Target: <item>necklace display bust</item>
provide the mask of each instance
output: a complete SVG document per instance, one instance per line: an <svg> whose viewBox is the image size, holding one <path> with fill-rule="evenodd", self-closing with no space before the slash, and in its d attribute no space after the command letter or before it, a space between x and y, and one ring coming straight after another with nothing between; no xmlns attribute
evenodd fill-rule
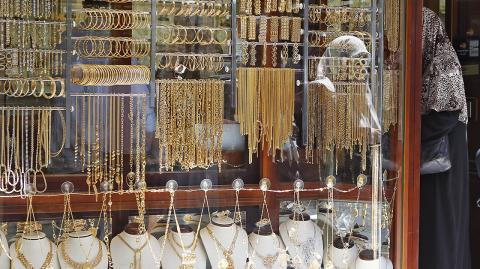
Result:
<svg viewBox="0 0 480 269"><path fill-rule="evenodd" d="M0 231L0 268L10 269L10 265L9 254L10 252L7 240L4 233Z"/></svg>
<svg viewBox="0 0 480 269"><path fill-rule="evenodd" d="M23 235L14 243L10 247L10 252L12 259L11 264L12 268L19 269L28 269L32 268L47 269L60 269L57 258L57 249L54 243L49 240L43 232L35 232ZM2 255L2 266L3 264L3 253ZM8 266L4 268L10 268Z"/></svg>
<svg viewBox="0 0 480 269"><path fill-rule="evenodd" d="M249 235L249 258L253 265L253 269L286 269L286 260L280 256L285 255L285 249L281 240L276 234L272 232L270 226L265 226L261 228L258 228L253 232Z"/></svg>
<svg viewBox="0 0 480 269"><path fill-rule="evenodd" d="M91 269L107 269L108 267L107 249L104 243L92 235L90 231L71 232L68 237L64 241L59 244L59 253L58 257L62 269L90 268Z"/></svg>
<svg viewBox="0 0 480 269"><path fill-rule="evenodd" d="M290 215L289 219L280 225L279 229L281 237L290 255L294 264L296 269L320 268L323 257L323 232L315 223L310 220L310 216L304 213L300 214Z"/></svg>
<svg viewBox="0 0 480 269"><path fill-rule="evenodd" d="M176 269L180 268L199 269L205 269L207 264L207 254L199 237L195 243L196 232L190 227L185 225L180 225L181 238L176 227L172 228L167 235L165 248L161 262L163 269ZM182 267L182 253L183 255L182 243L186 252L184 255L191 254L185 257L191 257L190 262ZM158 242L162 245L166 236L162 236Z"/></svg>
<svg viewBox="0 0 480 269"><path fill-rule="evenodd" d="M335 269L355 269L355 262L357 258L358 254L358 249L352 239L339 237L334 240L333 244L330 245L325 259L332 263Z"/></svg>
<svg viewBox="0 0 480 269"><path fill-rule="evenodd" d="M392 262L388 259L382 256L380 258L374 259L373 251L371 249L367 249L362 251L361 251L355 263L355 269L393 269L393 267Z"/></svg>
<svg viewBox="0 0 480 269"><path fill-rule="evenodd" d="M158 269L160 265L159 257L160 253L160 245L156 239L147 232L141 232L139 223L131 223L126 226L125 230L113 238L110 245L111 254L112 258L113 268L118 269L140 269L145 268Z"/></svg>
<svg viewBox="0 0 480 269"><path fill-rule="evenodd" d="M224 216L222 217L213 217L211 222L205 228L200 231L200 236L205 247L210 262L213 269L224 269L245 268L248 253L248 237L246 232L234 223L233 219Z"/></svg>

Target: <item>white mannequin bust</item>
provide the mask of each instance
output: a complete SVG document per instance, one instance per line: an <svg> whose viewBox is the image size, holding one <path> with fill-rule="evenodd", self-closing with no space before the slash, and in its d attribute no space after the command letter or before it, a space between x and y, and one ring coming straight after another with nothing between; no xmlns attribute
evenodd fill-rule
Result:
<svg viewBox="0 0 480 269"><path fill-rule="evenodd" d="M275 234L271 232L270 226L265 226L261 228L258 228L253 232L249 235L249 259L255 269L285 269L287 266L287 258L284 256L286 253L283 243L280 237Z"/></svg>
<svg viewBox="0 0 480 269"><path fill-rule="evenodd" d="M291 257L296 269L320 268L323 258L323 232L315 223L311 221L308 214L299 214L301 213L295 215L295 220L293 214L292 214L288 220L280 225L279 229L281 237Z"/></svg>
<svg viewBox="0 0 480 269"><path fill-rule="evenodd" d="M138 269L147 268L156 269L160 268L160 245L156 239L147 232L142 233L140 232L138 223L131 223L126 226L125 230L116 236L111 240L110 249L112 258L113 268L118 269Z"/></svg>
<svg viewBox="0 0 480 269"><path fill-rule="evenodd" d="M76 264L93 263L90 268L93 269L108 269L108 264L107 249L104 243L92 235L91 231L80 231L76 232L69 233L69 237L59 244L59 253L58 258L62 269L74 269L75 267L68 262L68 258Z"/></svg>
<svg viewBox="0 0 480 269"><path fill-rule="evenodd" d="M355 263L355 269L393 269L393 265L391 261L388 259L382 256L376 259L373 259L373 252L370 248L365 250L361 251Z"/></svg>
<svg viewBox="0 0 480 269"><path fill-rule="evenodd" d="M161 262L163 269L177 269L181 267L182 261L181 257L183 250L181 246L182 244L187 252L190 250L196 249L194 250L195 255L194 260L191 260L194 269L205 269L207 264L207 255L204 247L199 236L197 239L196 246L192 245L194 244L196 234L191 227L184 225L180 225L181 239L176 227L173 227L167 234L167 240L165 244L165 248ZM161 248L166 236L161 236L158 241Z"/></svg>
<svg viewBox="0 0 480 269"><path fill-rule="evenodd" d="M22 253L28 263L35 268L41 268L46 261L51 252L51 258L48 258L51 260L49 268L56 269L60 269L57 257L57 248L54 243L49 240L43 232L32 232L34 233L23 234L15 243L11 244L10 248L10 252L12 259L11 264L12 268L19 269L23 269L27 268L19 259L18 254ZM2 254L2 268L9 268L9 266L3 267L3 259L4 254ZM17 254L17 245L21 249Z"/></svg>
<svg viewBox="0 0 480 269"><path fill-rule="evenodd" d="M339 237L334 240L334 243L330 245L327 251L325 258L324 263L331 262L332 268L339 269L355 269L355 262L358 256L358 249L354 242L345 238L343 240Z"/></svg>
<svg viewBox="0 0 480 269"><path fill-rule="evenodd" d="M10 252L7 240L5 235L1 230L0 233L0 268L10 269L10 262L9 255Z"/></svg>
<svg viewBox="0 0 480 269"><path fill-rule="evenodd" d="M224 216L219 217L213 217L211 222L205 228L200 231L200 235L208 256L212 269L222 269L245 268L248 252L248 237L246 232L240 226L236 225L231 217ZM215 237L223 247L228 250L233 243L231 259L234 268L224 267L220 267L220 261L228 261L228 257L225 256L222 249L214 239ZM209 230L213 233L214 238L210 235ZM238 231L237 237L235 240L235 235Z"/></svg>

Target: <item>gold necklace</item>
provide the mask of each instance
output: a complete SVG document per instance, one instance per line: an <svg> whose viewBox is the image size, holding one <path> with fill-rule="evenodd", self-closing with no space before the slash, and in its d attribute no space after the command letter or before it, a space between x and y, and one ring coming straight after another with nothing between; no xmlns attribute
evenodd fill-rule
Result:
<svg viewBox="0 0 480 269"><path fill-rule="evenodd" d="M82 263L74 261L68 254L66 250L66 242L62 243L61 248L61 255L62 255L65 262L74 269L92 269L96 267L100 262L102 258L103 254L103 250L101 245L100 240L99 240L95 238L97 240L98 246L98 252L96 256L92 261L88 261L88 256L86 262Z"/></svg>
<svg viewBox="0 0 480 269"><path fill-rule="evenodd" d="M21 246L20 241L23 239L18 239L15 244L15 248L16 254L18 259L21 263L26 269L35 269L33 265L29 262L21 251ZM48 252L44 262L40 268L40 269L44 269L51 268L52 264L52 260L53 256L52 251L52 244L53 243L49 242L49 252Z"/></svg>
<svg viewBox="0 0 480 269"><path fill-rule="evenodd" d="M216 246L221 250L226 261L228 265L225 269L234 269L234 262L232 257L233 253L233 249L237 240L238 234L239 234L239 230L237 226L235 224L235 229L236 229L234 237L228 249L225 248L218 239L214 235L212 230L207 226L206 229L208 233L211 238L215 243Z"/></svg>
<svg viewBox="0 0 480 269"><path fill-rule="evenodd" d="M140 247L136 249L129 245L129 243L123 238L121 234L118 235L118 236L121 241L134 253L134 258L133 263L130 263L130 267L128 268L139 269L140 269L142 265L141 266L142 256L142 252L145 247L147 244L149 239L147 235L146 238L146 240L144 244ZM138 254L139 258L137 260L137 256Z"/></svg>
<svg viewBox="0 0 480 269"><path fill-rule="evenodd" d="M261 259L263 263L263 265L267 268L272 268L276 261L277 261L279 254L278 250L275 255L266 255L264 256L259 254L255 248L254 248L253 244L249 243L252 248L254 251L255 255ZM275 236L273 237L277 243L277 247L278 249L280 245L277 237Z"/></svg>
<svg viewBox="0 0 480 269"><path fill-rule="evenodd" d="M178 242L173 236L172 234L171 237L171 238L175 245L179 247L179 248L183 248L190 249L193 247L195 250L196 248L196 240L192 241L192 243L190 245L186 246L183 245L183 243L178 243Z"/></svg>
<svg viewBox="0 0 480 269"><path fill-rule="evenodd" d="M196 259L196 254L195 252L197 244L196 243L195 245L196 241L195 239L189 247L185 247L178 243L174 238L172 234L169 235L168 242L169 244L174 251L176 255L180 260L181 262L181 266L180 264L179 269L193 269ZM178 251L174 245L174 244L178 246L183 250L184 249L189 249L180 254Z"/></svg>
<svg viewBox="0 0 480 269"><path fill-rule="evenodd" d="M400 46L399 37L400 33L399 29L400 25L400 0L391 0L385 2L385 11L386 15L385 18L385 30L387 37L387 42L388 50L393 53L397 52Z"/></svg>

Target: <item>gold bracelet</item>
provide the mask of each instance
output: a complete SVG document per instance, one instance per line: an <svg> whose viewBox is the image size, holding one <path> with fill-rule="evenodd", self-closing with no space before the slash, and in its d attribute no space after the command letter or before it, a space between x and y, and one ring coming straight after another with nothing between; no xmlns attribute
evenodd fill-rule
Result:
<svg viewBox="0 0 480 269"><path fill-rule="evenodd" d="M290 38L290 32L289 27L290 17L286 16L282 16L281 18L280 16L280 35L279 39L282 40L289 40Z"/></svg>
<svg viewBox="0 0 480 269"><path fill-rule="evenodd" d="M302 18L298 17L292 17L291 37L290 40L295 43L299 43L301 41L302 27L301 29Z"/></svg>
<svg viewBox="0 0 480 269"><path fill-rule="evenodd" d="M254 16L249 16L248 19L249 26L248 33L248 40L252 41L256 40L257 37L256 32L256 17Z"/></svg>
<svg viewBox="0 0 480 269"><path fill-rule="evenodd" d="M275 16L271 16L273 17L270 17L270 42L276 42L280 41L278 40L279 32L278 33L279 27L279 17Z"/></svg>

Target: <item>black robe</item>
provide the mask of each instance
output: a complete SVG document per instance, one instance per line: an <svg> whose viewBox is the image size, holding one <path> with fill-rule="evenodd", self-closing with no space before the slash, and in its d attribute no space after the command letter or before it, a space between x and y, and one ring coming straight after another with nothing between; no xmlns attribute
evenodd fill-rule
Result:
<svg viewBox="0 0 480 269"><path fill-rule="evenodd" d="M468 166L468 151L466 131L466 124L458 120L460 112L432 112L422 117L422 142L433 140L448 134L449 138L450 156L452 167L448 172L421 176L420 217L420 246L419 269L470 269L471 265L469 229L469 189Z"/></svg>

